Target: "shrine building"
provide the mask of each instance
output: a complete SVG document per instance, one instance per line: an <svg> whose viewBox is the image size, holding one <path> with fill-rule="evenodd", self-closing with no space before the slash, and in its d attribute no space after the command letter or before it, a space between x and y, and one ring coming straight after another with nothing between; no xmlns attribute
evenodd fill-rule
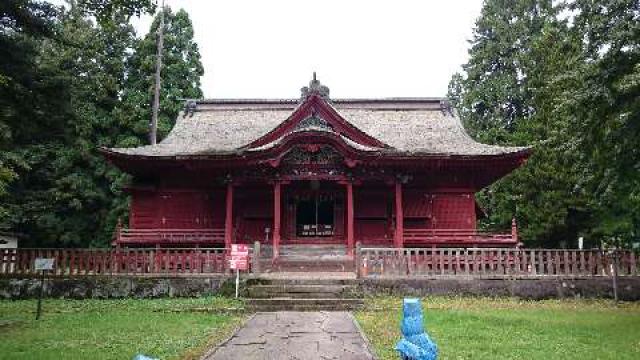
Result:
<svg viewBox="0 0 640 360"><path fill-rule="evenodd" d="M329 98L329 89L314 78L297 99L220 99L189 101L168 136L158 144L131 148L100 149L108 160L134 178L127 190L131 196L129 225L118 229L115 245L125 247L229 247L234 243L253 243L258 240L265 246L271 246L275 259L281 245L331 244L344 247L346 253L351 255L357 242L369 247L516 247L518 243L516 227L499 234L476 231L476 222L482 212L476 202L474 194L512 171L525 162L531 151L529 147L505 147L478 143L469 136L447 101L439 98L335 99Z"/></svg>

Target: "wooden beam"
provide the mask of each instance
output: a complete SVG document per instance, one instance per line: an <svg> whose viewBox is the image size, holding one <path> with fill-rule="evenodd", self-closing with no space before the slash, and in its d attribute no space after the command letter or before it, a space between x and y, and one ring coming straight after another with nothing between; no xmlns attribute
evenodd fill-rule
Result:
<svg viewBox="0 0 640 360"><path fill-rule="evenodd" d="M230 182L227 183L226 198L225 223L225 231L224 235L225 243L225 248L230 251L233 238L233 184Z"/></svg>
<svg viewBox="0 0 640 360"><path fill-rule="evenodd" d="M347 254L350 256L354 256L354 215L353 192L353 182L346 182L347 212L347 227L346 231L347 235Z"/></svg>
<svg viewBox="0 0 640 360"><path fill-rule="evenodd" d="M394 244L396 248L403 248L404 244L403 234L404 236L403 215L402 188L402 184L400 181L396 181L395 186L395 206L396 222L396 226L394 238Z"/></svg>
<svg viewBox="0 0 640 360"><path fill-rule="evenodd" d="M273 236L273 260L277 259L279 255L279 249L281 237L281 182L277 181L273 183L274 189L274 213Z"/></svg>

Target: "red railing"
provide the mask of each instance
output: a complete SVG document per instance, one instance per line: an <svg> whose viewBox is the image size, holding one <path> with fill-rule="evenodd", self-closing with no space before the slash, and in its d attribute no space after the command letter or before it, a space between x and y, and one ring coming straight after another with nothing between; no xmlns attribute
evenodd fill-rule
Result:
<svg viewBox="0 0 640 360"><path fill-rule="evenodd" d="M362 248L357 251L356 262L361 276L476 276L611 276L615 267L619 276L640 275L638 255L631 251L622 251L608 252L600 250L519 249L510 249L496 248L492 249L416 248L397 249L393 248Z"/></svg>
<svg viewBox="0 0 640 360"><path fill-rule="evenodd" d="M507 234L496 234L472 230L450 229L404 229L404 244L409 246L413 245L428 246L441 246L450 247L454 246L475 247L514 247L518 245L518 238L511 233Z"/></svg>
<svg viewBox="0 0 640 360"><path fill-rule="evenodd" d="M224 229L132 229L121 228L117 230L116 237L116 245L128 246L143 245L174 245L178 244L183 245L209 245L224 244Z"/></svg>
<svg viewBox="0 0 640 360"><path fill-rule="evenodd" d="M36 274L33 261L37 258L55 258L55 265L51 275L62 276L114 275L121 274L139 275L148 274L200 274L223 273L228 269L227 253L224 248L176 249L123 249L119 250L105 249L0 249L0 274L27 275Z"/></svg>

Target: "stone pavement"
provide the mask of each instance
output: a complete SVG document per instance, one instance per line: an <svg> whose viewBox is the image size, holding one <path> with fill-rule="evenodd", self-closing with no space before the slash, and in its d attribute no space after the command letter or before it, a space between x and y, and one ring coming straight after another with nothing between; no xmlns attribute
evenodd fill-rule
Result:
<svg viewBox="0 0 640 360"><path fill-rule="evenodd" d="M365 340L355 324L355 320L349 312L264 312L255 314L230 340L223 344L212 353L204 357L203 360L237 360L241 359L254 360L262 359L269 360L287 360L291 359L310 360L326 360L330 359L359 360L375 359L369 351Z"/></svg>

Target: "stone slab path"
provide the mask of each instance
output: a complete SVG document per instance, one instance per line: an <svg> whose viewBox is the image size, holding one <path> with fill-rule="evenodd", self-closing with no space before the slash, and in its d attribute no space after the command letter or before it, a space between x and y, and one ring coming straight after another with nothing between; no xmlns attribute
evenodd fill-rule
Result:
<svg viewBox="0 0 640 360"><path fill-rule="evenodd" d="M326 360L330 359L363 360L375 359L368 349L367 344L355 323L355 320L349 312L265 312L255 314L230 340L220 346L212 353L204 357L203 360L237 360L241 359L254 360L281 360L297 359L304 360Z"/></svg>

